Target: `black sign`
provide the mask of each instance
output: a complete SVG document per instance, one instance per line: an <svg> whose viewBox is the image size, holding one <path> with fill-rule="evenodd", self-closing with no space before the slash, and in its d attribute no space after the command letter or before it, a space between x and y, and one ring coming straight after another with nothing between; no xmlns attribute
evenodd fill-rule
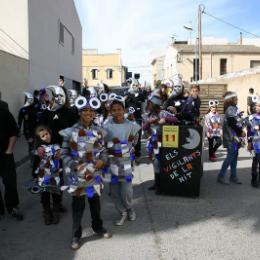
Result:
<svg viewBox="0 0 260 260"><path fill-rule="evenodd" d="M161 149L160 150L160 164L161 168L160 179L160 184L162 192L166 194L194 197L200 196L200 181L203 171L201 156L202 156L202 126L178 126L174 128L172 147L170 143L166 141L169 140L169 126L166 126L162 131L163 140Z"/></svg>

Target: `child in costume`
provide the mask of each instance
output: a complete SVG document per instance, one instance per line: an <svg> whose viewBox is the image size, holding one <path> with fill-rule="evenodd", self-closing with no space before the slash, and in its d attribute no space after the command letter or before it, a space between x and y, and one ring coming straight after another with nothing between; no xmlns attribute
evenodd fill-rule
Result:
<svg viewBox="0 0 260 260"><path fill-rule="evenodd" d="M222 184L229 184L232 182L237 184L241 184L237 176L237 166L238 152L239 148L243 145L244 141L245 133L243 132L243 128L241 114L237 106L237 93L228 91L224 96L224 112L225 112L223 124L223 145L227 150L227 156L223 163L217 179L218 182ZM225 174L230 164L231 169L231 173L229 181L225 179Z"/></svg>
<svg viewBox="0 0 260 260"><path fill-rule="evenodd" d="M43 206L44 214L44 220L46 225L55 224L59 223L60 216L59 215L59 207L61 199L61 193L60 189L61 179L60 177L62 170L60 163L61 149L59 145L52 143L52 139L51 132L46 126L41 125L36 128L35 133L37 148L37 154L40 160L38 167L35 172L37 178L37 182L41 190L41 202ZM51 196L53 202L53 206L51 209Z"/></svg>
<svg viewBox="0 0 260 260"><path fill-rule="evenodd" d="M199 86L195 85L192 85L190 88L190 95L187 99L182 109L181 114L178 118L186 123L198 125L199 124L200 110L201 101L200 100L199 93L200 91Z"/></svg>
<svg viewBox="0 0 260 260"><path fill-rule="evenodd" d="M148 113L144 121L143 128L144 132L147 137L147 154L149 159L153 161L154 175L154 185L148 188L150 190L154 190L157 195L161 194L160 183L160 161L159 150L161 146L161 141L162 137L161 130L162 124L169 123L167 124L173 123L177 123L177 119L174 115L167 111L161 109L162 101L161 97L157 92L153 92L148 101L147 108Z"/></svg>
<svg viewBox="0 0 260 260"><path fill-rule="evenodd" d="M252 176L251 183L252 187L259 188L259 184L260 178L259 173L260 175L260 169L258 168L260 165L260 99L259 97L255 103L255 113L249 116L249 124L247 129L248 139L248 149L252 154L253 152L253 158L251 172Z"/></svg>
<svg viewBox="0 0 260 260"><path fill-rule="evenodd" d="M104 140L105 132L99 127L94 125L93 121L95 117L95 112L100 106L100 101L95 97L89 99L88 101L85 97L79 96L75 102L76 106L79 110L80 118L79 122L69 128L60 131L59 133L63 138L63 142L62 146L64 150L62 157L63 162L66 167L65 171L67 176L67 186L63 186L62 190L66 189L72 196L72 207L73 229L71 248L77 250L80 246L80 240L82 233L81 221L85 207L85 197L87 197L89 204L92 220L92 228L95 233L101 235L105 238L110 238L111 236L103 226L103 222L100 215L101 214L100 197L103 188L102 179L102 169L106 168L107 157L104 145Z"/></svg>
<svg viewBox="0 0 260 260"><path fill-rule="evenodd" d="M110 184L111 194L114 199L116 207L121 217L116 221L115 225L123 225L128 216L129 221L134 221L136 218L136 214L133 208L132 202L133 200L133 193L132 180L133 176L132 171L131 162L134 158L133 146L138 142L138 131L140 130L140 126L129 121L124 117L125 113L125 106L123 97L117 96L111 101L110 109L113 118L104 125L104 128L107 133L106 140L109 157L109 171L111 175L111 179Z"/></svg>
<svg viewBox="0 0 260 260"><path fill-rule="evenodd" d="M216 153L217 149L221 146L222 142L222 119L217 110L218 101L216 100L210 100L209 103L209 111L207 115L205 117L205 122L206 132L208 140L209 146L209 160L211 161L215 161L216 159Z"/></svg>

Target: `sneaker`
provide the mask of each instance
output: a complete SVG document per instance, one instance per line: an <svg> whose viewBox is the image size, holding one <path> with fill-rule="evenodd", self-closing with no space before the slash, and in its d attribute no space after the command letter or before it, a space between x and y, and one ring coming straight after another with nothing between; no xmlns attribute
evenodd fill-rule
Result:
<svg viewBox="0 0 260 260"><path fill-rule="evenodd" d="M71 243L71 248L72 250L76 250L80 248L80 239L76 237L73 237Z"/></svg>
<svg viewBox="0 0 260 260"><path fill-rule="evenodd" d="M218 179L217 177L217 182L222 183L220 184L230 185L230 182L226 180L223 178L219 177Z"/></svg>
<svg viewBox="0 0 260 260"><path fill-rule="evenodd" d="M22 221L24 219L23 215L19 210L18 208L13 208L10 214L10 216L16 218L17 221Z"/></svg>
<svg viewBox="0 0 260 260"><path fill-rule="evenodd" d="M104 238L108 239L112 237L112 234L109 232L104 228L102 228L102 230L98 232L93 231L95 232L95 234L102 236Z"/></svg>
<svg viewBox="0 0 260 260"><path fill-rule="evenodd" d="M150 190L155 190L156 186L155 188L155 184L151 185L153 186L148 187L148 190L152 191Z"/></svg>
<svg viewBox="0 0 260 260"><path fill-rule="evenodd" d="M255 181L251 181L251 186L255 188L259 188L259 182Z"/></svg>
<svg viewBox="0 0 260 260"><path fill-rule="evenodd" d="M125 222L127 218L127 214L125 211L121 216L121 218L115 222L116 227L117 226L121 226L124 225L124 221Z"/></svg>
<svg viewBox="0 0 260 260"><path fill-rule="evenodd" d="M237 184L242 184L241 180L240 182L238 178L233 178L235 179L230 178L230 182Z"/></svg>
<svg viewBox="0 0 260 260"><path fill-rule="evenodd" d="M136 219L136 214L134 210L132 209L128 211L128 220L131 221L135 221Z"/></svg>

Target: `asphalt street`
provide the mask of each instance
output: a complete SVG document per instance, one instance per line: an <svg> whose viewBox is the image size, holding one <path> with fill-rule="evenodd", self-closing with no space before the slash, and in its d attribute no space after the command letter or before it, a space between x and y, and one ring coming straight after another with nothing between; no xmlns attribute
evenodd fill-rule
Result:
<svg viewBox="0 0 260 260"><path fill-rule="evenodd" d="M61 221L58 225L45 226L43 222L42 211L38 195L32 195L24 188L24 184L31 176L29 162L21 164L17 169L19 191L21 203L20 207L25 215L24 221L19 222L7 216L0 223L0 260L14 260L12 259L37 260L58 259L62 260L77 259L114 260L120 259L143 260L194 260L220 260L260 260L260 254L260 190L250 187L250 179L251 157L245 149L240 151L238 167L238 175L244 184L227 186L216 183L216 176L225 155L225 151L220 148L218 161L213 163L207 162L207 155L204 156L204 174L201 180L201 194L199 198L188 198L168 196L157 196L147 189L152 183L153 173L151 164L143 163L135 168L134 189L134 205L138 219L134 222L128 222L122 227L115 227L113 223L117 215L110 197L106 188L102 197L102 215L105 227L113 233L113 238L107 240L93 235L90 226L90 215L87 206L83 220L84 233L83 244L77 252L70 249L71 229L71 199L68 194L64 194L63 200L68 212L63 215ZM24 141L19 141L16 151L16 161L21 160L26 152Z"/></svg>

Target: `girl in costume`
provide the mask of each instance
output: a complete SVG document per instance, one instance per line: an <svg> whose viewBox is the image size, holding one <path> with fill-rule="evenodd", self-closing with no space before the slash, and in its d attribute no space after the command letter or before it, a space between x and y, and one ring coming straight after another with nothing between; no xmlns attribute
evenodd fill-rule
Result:
<svg viewBox="0 0 260 260"><path fill-rule="evenodd" d="M61 200L61 190L60 192L61 175L62 169L60 163L61 149L59 145L52 143L52 139L51 132L45 125L41 125L36 128L35 133L37 149L37 154L39 158L38 168L36 169L35 174L37 177L37 181L40 188L42 190L41 195L41 202L43 206L44 214L44 220L46 225L55 224L59 223L60 216L59 215L59 208ZM53 202L53 206L51 209L51 196Z"/></svg>
<svg viewBox="0 0 260 260"><path fill-rule="evenodd" d="M215 161L216 159L216 153L217 149L221 146L222 142L221 138L222 136L222 119L217 110L218 101L216 100L210 100L209 103L209 111L207 115L205 117L205 122L206 132L208 140L209 146L209 160L211 161Z"/></svg>
<svg viewBox="0 0 260 260"><path fill-rule="evenodd" d="M229 91L224 95L224 112L225 112L223 124L223 145L227 150L227 156L223 163L217 179L218 182L222 184L229 184L232 182L237 184L241 184L237 176L237 166L238 152L239 148L243 145L244 141L245 134L243 131L243 127L241 113L237 106L238 99L237 101L237 93ZM225 175L227 170L230 165L231 169L231 174L229 180L226 180Z"/></svg>
<svg viewBox="0 0 260 260"><path fill-rule="evenodd" d="M105 169L107 161L106 151L104 145L104 140L105 132L99 127L94 124L93 121L96 115L95 111L100 107L100 102L95 96L89 100L81 96L76 99L75 104L79 111L80 117L79 122L69 128L60 131L59 133L63 138L63 142L62 146L64 150L62 157L63 162L66 167L65 171L67 176L67 186L63 186L61 190L67 190L72 196L72 207L73 229L71 248L77 250L80 246L80 240L82 233L81 221L85 207L85 197L87 197L89 204L92 220L92 227L94 232L106 238L110 238L111 236L103 226L103 222L100 215L101 214L100 197L103 188L102 177L102 171L106 172Z"/></svg>

